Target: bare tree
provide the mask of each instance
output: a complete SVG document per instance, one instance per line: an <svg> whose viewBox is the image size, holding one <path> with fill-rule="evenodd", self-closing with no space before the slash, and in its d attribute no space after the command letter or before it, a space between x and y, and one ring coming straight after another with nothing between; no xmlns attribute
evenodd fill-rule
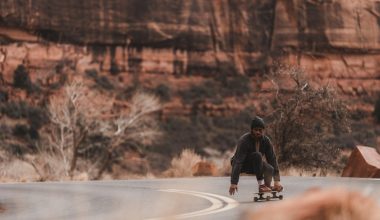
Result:
<svg viewBox="0 0 380 220"><path fill-rule="evenodd" d="M109 147L107 149L106 156L103 162L94 178L95 179L99 179L111 161L112 160L112 156L116 149L124 142L134 142L145 146L154 142L161 134L155 116L151 114L158 111L162 108L158 97L142 92L137 92L132 98L126 110L121 112L112 120L103 121L100 131L111 140Z"/></svg>
<svg viewBox="0 0 380 220"><path fill-rule="evenodd" d="M312 86L302 70L297 67L278 66L280 67L269 74L268 79L273 83L275 95L273 102L274 112L268 117L272 122L270 125L270 132L273 136L274 145L278 148L279 162L286 166L298 166L304 168L318 168L327 169L336 166L335 161L338 155L340 147L334 140L334 136L344 132L350 132L350 127L348 121L348 112L347 107L338 97L335 91L329 85L317 86Z"/></svg>
<svg viewBox="0 0 380 220"><path fill-rule="evenodd" d="M87 148L90 146L83 146L86 142L86 138L93 134L100 134L107 137L111 140L106 150L106 159L96 161L87 169L91 170L96 169L99 170L94 178L100 178L105 169L111 160L112 154L123 142L130 141L143 145L149 144L161 134L156 126L155 117L151 114L161 109L160 101L155 96L138 92L132 97L131 101L126 103L122 106L117 108L117 101L113 98L92 90L85 86L82 81L77 80L67 84L64 88L64 92L51 96L48 108L50 115L51 125L48 130L48 138L51 151L61 156L65 174L73 178L74 172L77 168L78 156L82 148Z"/></svg>

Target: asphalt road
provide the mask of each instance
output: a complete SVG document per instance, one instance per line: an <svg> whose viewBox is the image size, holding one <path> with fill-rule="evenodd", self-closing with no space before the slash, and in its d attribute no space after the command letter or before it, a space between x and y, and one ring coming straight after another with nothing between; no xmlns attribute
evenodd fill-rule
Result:
<svg viewBox="0 0 380 220"><path fill-rule="evenodd" d="M212 177L190 178L111 181L76 182L17 183L13 184L0 184L0 202L6 209L5 213L0 213L0 219L13 220L20 219L24 220L81 219L142 219L146 220L161 219L194 219L199 220L204 219L233 220L238 219L243 211L249 209L253 210L261 207L265 202L257 203L253 202L253 194L257 189L257 183L254 176L243 176L240 180L238 193L232 197L228 195L229 177ZM301 177L282 177L282 183L285 188L283 194L285 200L314 187L328 187L339 186L360 191L364 194L372 196L380 203L380 179L329 178Z"/></svg>

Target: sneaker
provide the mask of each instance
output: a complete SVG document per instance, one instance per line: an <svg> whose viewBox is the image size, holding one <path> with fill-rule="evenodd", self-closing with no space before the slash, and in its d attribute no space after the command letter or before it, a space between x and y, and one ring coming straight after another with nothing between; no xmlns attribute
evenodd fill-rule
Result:
<svg viewBox="0 0 380 220"><path fill-rule="evenodd" d="M274 191L280 192L284 189L283 188L282 186L274 186L270 188Z"/></svg>
<svg viewBox="0 0 380 220"><path fill-rule="evenodd" d="M272 190L272 189L264 184L260 185L259 186L259 191L260 193L265 192L271 192Z"/></svg>

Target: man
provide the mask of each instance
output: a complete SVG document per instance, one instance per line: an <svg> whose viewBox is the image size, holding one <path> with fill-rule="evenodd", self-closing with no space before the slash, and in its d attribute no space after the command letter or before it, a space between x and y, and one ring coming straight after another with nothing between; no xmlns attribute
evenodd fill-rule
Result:
<svg viewBox="0 0 380 220"><path fill-rule="evenodd" d="M283 189L280 183L280 175L277 160L273 146L269 138L264 134L265 126L264 120L261 118L256 116L251 123L251 131L245 134L239 138L236 151L231 161L232 168L231 177L231 184L229 190L230 195L233 195L238 189L237 185L239 180L240 173L246 172L244 173L256 174L256 178L259 186L259 192L282 191ZM271 188L272 177L274 180L274 186ZM265 156L267 162L263 161L263 156Z"/></svg>

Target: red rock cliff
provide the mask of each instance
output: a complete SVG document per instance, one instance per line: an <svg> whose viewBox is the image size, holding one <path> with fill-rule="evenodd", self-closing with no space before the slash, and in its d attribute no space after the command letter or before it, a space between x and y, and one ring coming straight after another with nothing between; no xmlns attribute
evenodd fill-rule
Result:
<svg viewBox="0 0 380 220"><path fill-rule="evenodd" d="M296 64L305 69L316 82L327 82L339 88L346 96L360 104L354 107L367 112L373 111L373 105L361 101L365 96L373 101L374 95L380 91L379 64L379 29L380 1L352 1L336 0L332 1L270 0L209 1L165 0L127 0L97 1L85 0L81 1L35 0L23 1L8 0L0 2L0 70L9 82L13 72L18 64L23 63L34 69L34 78L43 78L56 62L66 59L75 60L75 69L79 72L89 68L98 68L105 72L116 66L125 82L130 82L132 73L138 73L145 83L150 85L162 81L170 82L180 89L190 85L199 83L202 79L193 76L219 77L224 74L244 74L250 76L263 72L271 67L273 60ZM266 87L258 81L252 79L252 88L261 88ZM188 111L182 106L180 111Z"/></svg>

